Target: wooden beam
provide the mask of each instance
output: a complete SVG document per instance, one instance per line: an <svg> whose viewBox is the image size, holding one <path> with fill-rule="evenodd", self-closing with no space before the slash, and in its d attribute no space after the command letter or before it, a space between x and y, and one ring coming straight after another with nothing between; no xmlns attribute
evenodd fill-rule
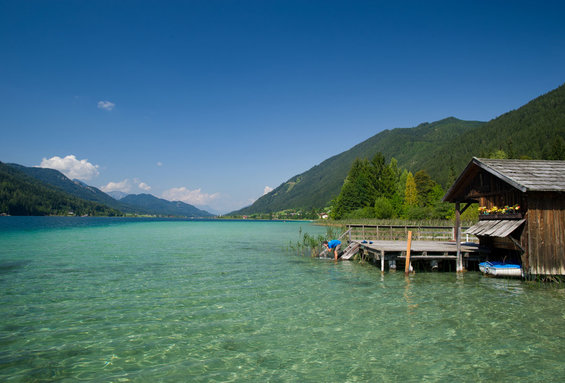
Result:
<svg viewBox="0 0 565 383"><path fill-rule="evenodd" d="M526 252L526 251L517 240L510 235L508 237L514 244L516 246L521 250L522 254Z"/></svg>
<svg viewBox="0 0 565 383"><path fill-rule="evenodd" d="M469 207L473 204L468 202L463 208L460 213L463 214L467 209Z"/></svg>
<svg viewBox="0 0 565 383"><path fill-rule="evenodd" d="M452 255L425 255L427 256L421 255L412 255L411 254L410 259L414 260L415 259L422 260L426 260L426 259L430 260L437 259L456 260L458 256ZM407 257L405 256L399 256L396 258L401 259L407 259Z"/></svg>
<svg viewBox="0 0 565 383"><path fill-rule="evenodd" d="M405 274L408 275L410 270L410 253L412 237L412 231L408 231L408 236L406 257L405 268Z"/></svg>

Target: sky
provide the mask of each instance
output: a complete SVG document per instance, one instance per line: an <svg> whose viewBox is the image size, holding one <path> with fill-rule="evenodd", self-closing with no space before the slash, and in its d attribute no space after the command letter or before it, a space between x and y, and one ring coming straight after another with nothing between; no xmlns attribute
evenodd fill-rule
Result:
<svg viewBox="0 0 565 383"><path fill-rule="evenodd" d="M565 83L565 1L371 1L295 0L79 1L11 1L0 0L0 162L50 167L105 191L121 191L134 194L150 193L160 198L183 201L216 213L226 213L245 206L291 178L387 129L411 127L453 116L461 119L487 121L516 108Z"/></svg>

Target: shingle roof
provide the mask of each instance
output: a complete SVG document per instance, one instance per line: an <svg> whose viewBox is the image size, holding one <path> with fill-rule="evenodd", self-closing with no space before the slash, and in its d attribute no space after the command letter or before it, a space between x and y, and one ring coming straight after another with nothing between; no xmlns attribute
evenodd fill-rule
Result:
<svg viewBox="0 0 565 383"><path fill-rule="evenodd" d="M535 191L556 191L561 192L565 191L565 161L525 160L503 159L504 160L490 159L483 159L474 157L463 171L455 182L443 197L443 201L450 202L463 201L465 190L465 186L469 184L474 177L476 177L479 171L486 171L514 187L522 192Z"/></svg>
<svg viewBox="0 0 565 383"><path fill-rule="evenodd" d="M524 192L529 191L565 191L565 161L525 160L501 159L486 159L474 158L473 161L480 167L494 175L504 180Z"/></svg>

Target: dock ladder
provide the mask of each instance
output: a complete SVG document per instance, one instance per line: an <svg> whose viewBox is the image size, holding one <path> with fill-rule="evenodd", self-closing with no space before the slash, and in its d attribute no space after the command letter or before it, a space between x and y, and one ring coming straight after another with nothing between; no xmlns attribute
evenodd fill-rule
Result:
<svg viewBox="0 0 565 383"><path fill-rule="evenodd" d="M358 242L351 242L344 251L341 256L341 259L347 260L351 259L354 255L358 253L360 245Z"/></svg>

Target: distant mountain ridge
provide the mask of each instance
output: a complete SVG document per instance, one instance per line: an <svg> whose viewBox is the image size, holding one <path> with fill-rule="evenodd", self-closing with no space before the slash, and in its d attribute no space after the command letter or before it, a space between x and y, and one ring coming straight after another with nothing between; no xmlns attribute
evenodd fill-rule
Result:
<svg viewBox="0 0 565 383"><path fill-rule="evenodd" d="M6 167L13 170L9 175L18 180L21 179L30 184L30 178L38 182L38 190L42 190L43 194L47 190L51 190L65 194L70 197L99 204L124 213L197 218L204 218L211 217L214 215L191 205L177 201L173 202L161 199L151 195L146 194L138 195L128 195L121 199L117 200L104 192L81 181L75 180L71 180L59 171L47 168L31 167L27 167L17 164L2 164Z"/></svg>
<svg viewBox="0 0 565 383"><path fill-rule="evenodd" d="M206 211L201 210L189 204L179 201L170 201L158 198L149 194L144 194L132 195L130 194L118 201L125 207L131 207L137 211L141 211L147 214L174 216L196 217L201 218L211 217L214 215Z"/></svg>
<svg viewBox="0 0 565 383"><path fill-rule="evenodd" d="M357 158L371 158L380 151L387 160L395 158L399 166L413 172L424 169L434 179L445 187L450 186L453 177L461 171L473 156L485 157L498 150L504 151L509 157L524 156L534 159L555 159L565 151L565 84L560 87L537 98L516 110L504 114L488 122L472 121L465 121L452 117L431 123L424 123L412 128L398 128L384 131L288 180L269 193L263 196L250 206L228 214L231 215L244 215L258 213L269 213L289 209L302 209L323 208L338 195L353 161Z"/></svg>

